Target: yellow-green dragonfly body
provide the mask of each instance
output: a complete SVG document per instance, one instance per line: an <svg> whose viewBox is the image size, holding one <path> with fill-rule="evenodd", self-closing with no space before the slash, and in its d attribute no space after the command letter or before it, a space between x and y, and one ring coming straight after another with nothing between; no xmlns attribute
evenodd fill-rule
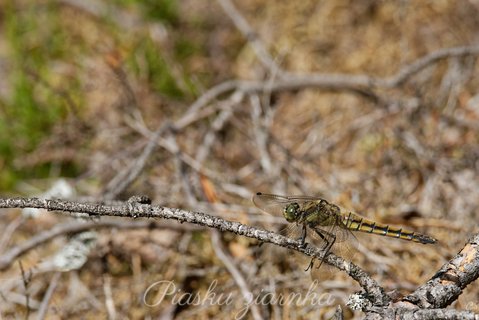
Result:
<svg viewBox="0 0 479 320"><path fill-rule="evenodd" d="M284 217L286 221L294 225L301 227L301 235L300 240L302 245L304 245L308 226L312 230L310 237L322 243L321 246L325 253L324 257L329 253L335 242L352 241L356 241L355 237L351 233L351 231L358 231L411 241L426 244L434 244L437 240L429 236L400 228L395 228L388 225L378 223L351 212L343 212L338 206L318 197L300 196L283 196L271 194L257 193L253 198L254 204L260 209L270 214Z"/></svg>

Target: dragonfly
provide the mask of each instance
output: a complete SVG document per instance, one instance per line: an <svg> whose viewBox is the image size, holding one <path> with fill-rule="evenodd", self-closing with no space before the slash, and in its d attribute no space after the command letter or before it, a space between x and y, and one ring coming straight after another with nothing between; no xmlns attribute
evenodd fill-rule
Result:
<svg viewBox="0 0 479 320"><path fill-rule="evenodd" d="M313 241L324 253L318 267L319 270L325 258L334 248L341 250L342 247L351 246L351 242L357 242L356 238L351 231L355 231L379 235L425 244L433 244L437 242L435 238L415 232L394 227L367 219L355 213L343 210L338 206L319 197L305 196L285 196L258 192L254 195L252 200L256 207L269 214L276 216L282 217L290 224L288 228L288 234L298 234L298 228L300 232L299 242L302 247L306 244L306 237L309 230L309 236ZM313 259L306 270L312 267ZM338 244L333 248L336 243Z"/></svg>

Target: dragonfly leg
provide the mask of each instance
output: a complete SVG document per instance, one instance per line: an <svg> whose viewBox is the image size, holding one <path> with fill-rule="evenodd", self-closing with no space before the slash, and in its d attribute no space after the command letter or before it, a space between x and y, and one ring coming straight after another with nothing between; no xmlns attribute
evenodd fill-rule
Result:
<svg viewBox="0 0 479 320"><path fill-rule="evenodd" d="M326 244L323 249L322 249L324 253L320 263L317 268L319 269L324 261L326 257L329 253L336 240L336 236L333 234L323 230L314 229L315 232L324 240Z"/></svg>
<svg viewBox="0 0 479 320"><path fill-rule="evenodd" d="M306 272L311 269L313 268L314 262L316 258L314 257L313 256L308 266L304 271Z"/></svg>
<svg viewBox="0 0 479 320"><path fill-rule="evenodd" d="M306 243L305 241L306 237L306 231L307 233L306 226L304 223L302 226L302 229L301 236L297 239L300 243L300 247L304 247Z"/></svg>

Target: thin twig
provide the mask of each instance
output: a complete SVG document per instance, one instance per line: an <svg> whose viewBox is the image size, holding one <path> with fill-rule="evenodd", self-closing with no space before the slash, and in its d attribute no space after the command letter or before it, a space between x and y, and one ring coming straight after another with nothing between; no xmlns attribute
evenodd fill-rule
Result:
<svg viewBox="0 0 479 320"><path fill-rule="evenodd" d="M158 146L162 147L164 149L174 155L179 156L180 160L197 172L210 178L216 180L220 181L224 181L224 177L215 172L204 167L197 161L189 155L183 151L178 153L179 148L173 143L172 143L171 139L167 139L159 137L157 141ZM133 129L151 140L153 137L154 133L150 131L145 127L139 124L135 123L130 123ZM172 126L176 131L178 127L175 122ZM198 121L200 118L197 118Z"/></svg>
<svg viewBox="0 0 479 320"><path fill-rule="evenodd" d="M21 215L14 220L10 223L8 225L3 231L2 229L2 236L0 239L0 254L2 254L7 246L9 241L12 239L12 236L15 231L20 225L24 223L26 219L24 215Z"/></svg>
<svg viewBox="0 0 479 320"><path fill-rule="evenodd" d="M396 87L402 85L406 81L412 76L428 66L442 59L453 57L459 57L471 55L479 55L479 46L464 46L462 47L458 47L446 48L438 50L418 59L412 63L403 67L394 75L390 77L383 80L384 85L387 87Z"/></svg>
<svg viewBox="0 0 479 320"><path fill-rule="evenodd" d="M103 277L103 289L105 296L105 303L108 315L108 319L112 320L116 319L116 315L115 304L113 300L113 296L111 288L111 279L110 275L106 274Z"/></svg>
<svg viewBox="0 0 479 320"><path fill-rule="evenodd" d="M253 129L255 132L254 136L256 141L257 148L259 152L260 160L261 167L268 177L273 176L276 169L275 167L273 171L273 162L271 161L271 157L268 150L268 145L270 133L269 132L269 127L270 123L265 123L266 121L261 117L262 111L260 103L260 100L257 95L250 95L250 102L252 110L251 114Z"/></svg>
<svg viewBox="0 0 479 320"><path fill-rule="evenodd" d="M196 155L195 160L201 165L202 165L209 153L213 144L216 140L217 134L225 125L232 116L233 116L234 106L239 104L243 99L244 95L241 91L237 93L232 95L228 101L224 103L224 107L222 111L214 121L210 127L210 129L203 139L203 142L198 149Z"/></svg>
<svg viewBox="0 0 479 320"><path fill-rule="evenodd" d="M39 309L38 311L37 318L39 320L45 319L48 310L48 306L50 302L52 296L57 286L62 273L60 272L55 272L51 280L47 290L45 294Z"/></svg>
<svg viewBox="0 0 479 320"><path fill-rule="evenodd" d="M93 229L108 228L130 229L143 228L180 228L180 230L199 230L193 226L180 225L168 226L162 225L161 223L150 221L131 221L127 222L123 221L105 220L99 221L74 221L56 225L51 229L39 233L20 244L15 246L0 256L0 271L5 270L20 256L37 247L61 235L76 233Z"/></svg>
<svg viewBox="0 0 479 320"><path fill-rule="evenodd" d="M284 73L273 60L268 51L263 44L257 33L250 26L246 20L235 7L233 3L229 0L217 0L227 15L230 17L237 28L247 40L250 44L261 63L271 71L271 73L277 74L280 76Z"/></svg>
<svg viewBox="0 0 479 320"><path fill-rule="evenodd" d="M229 272L240 289L241 292L246 303L250 302L253 295L240 271L238 270L233 262L226 252L221 241L220 234L218 230L212 230L211 234L212 246L214 250L216 255L223 263ZM255 320L264 319L261 315L257 305L253 303L249 305L252 315Z"/></svg>
<svg viewBox="0 0 479 320"><path fill-rule="evenodd" d="M183 190L183 194L186 195L186 200L191 207L195 207L197 203L197 200L195 196L190 183L189 183L184 164L181 160L181 155L182 153L180 148L176 141L176 137L174 132L170 132L171 134L169 135L167 140L172 147L175 163L175 168L177 179L180 183Z"/></svg>
<svg viewBox="0 0 479 320"><path fill-rule="evenodd" d="M27 274L24 270L23 265L21 261L19 261L19 265L21 273L24 288L25 292L25 306L27 310L26 311L25 319L29 320L28 319L30 314L30 294L28 291L29 285L31 281L31 273Z"/></svg>
<svg viewBox="0 0 479 320"><path fill-rule="evenodd" d="M157 140L167 128L167 125L163 125L154 133L149 142L144 149L140 157L136 159L134 166L129 170L125 172L120 172L119 176L114 178L112 181L119 181L111 189L106 191L105 196L106 199L114 199L128 187L139 175L142 171L146 164L147 160L157 147Z"/></svg>
<svg viewBox="0 0 479 320"><path fill-rule="evenodd" d="M190 107L187 111L182 118L175 122L174 127L176 129L185 127L190 124L197 119L197 115L198 111L222 94L234 90L237 86L237 81L233 80L234 81L227 81L219 84L211 88L201 95Z"/></svg>

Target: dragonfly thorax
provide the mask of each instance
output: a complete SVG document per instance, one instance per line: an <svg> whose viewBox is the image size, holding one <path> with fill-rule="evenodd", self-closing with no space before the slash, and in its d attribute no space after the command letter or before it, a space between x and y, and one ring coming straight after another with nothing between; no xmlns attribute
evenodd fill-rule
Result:
<svg viewBox="0 0 479 320"><path fill-rule="evenodd" d="M300 216L300 207L298 203L294 202L289 204L284 208L283 213L284 218L289 222L294 222L298 220Z"/></svg>

